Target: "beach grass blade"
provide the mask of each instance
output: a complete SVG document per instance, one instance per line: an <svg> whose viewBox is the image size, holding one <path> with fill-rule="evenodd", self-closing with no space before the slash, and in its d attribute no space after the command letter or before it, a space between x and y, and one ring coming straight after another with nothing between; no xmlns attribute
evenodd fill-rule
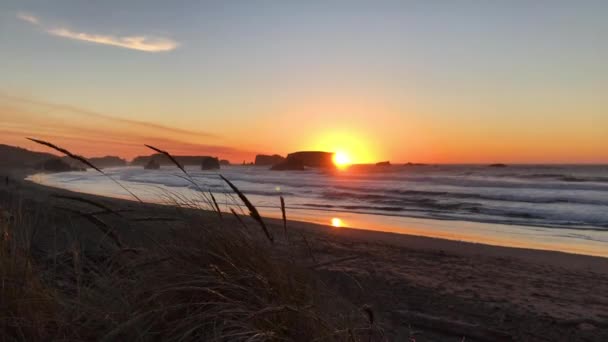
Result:
<svg viewBox="0 0 608 342"><path fill-rule="evenodd" d="M280 196L280 200L282 216L283 224L284 231L285 237L288 243L289 243L289 237L287 231L287 224L286 213L285 202L283 196Z"/></svg>
<svg viewBox="0 0 608 342"><path fill-rule="evenodd" d="M219 212L219 208L212 194L210 193L212 198L210 202L205 193L198 183L194 179L186 170L177 160L176 158L172 156L169 152L147 144L143 144L147 147L165 156L185 174L185 177L179 177L185 180L194 185L195 187L201 194L204 199L211 208L216 208L221 219L221 213Z"/></svg>
<svg viewBox="0 0 608 342"><path fill-rule="evenodd" d="M171 160L170 161L174 163L181 171L189 177L191 177L190 176L183 166L169 153L168 152L155 147L147 144L143 144L147 147L163 155L164 155Z"/></svg>
<svg viewBox="0 0 608 342"><path fill-rule="evenodd" d="M265 224L262 218L257 209L241 191L230 181L222 175L220 175L221 179L225 181L229 186L239 197L243 202L249 210L251 217L259 223L264 232L271 243L274 243L274 239L272 235Z"/></svg>
<svg viewBox="0 0 608 342"><path fill-rule="evenodd" d="M209 192L210 195L216 210L218 214L220 219L222 219L222 214L219 206L215 198L215 197L212 192Z"/></svg>

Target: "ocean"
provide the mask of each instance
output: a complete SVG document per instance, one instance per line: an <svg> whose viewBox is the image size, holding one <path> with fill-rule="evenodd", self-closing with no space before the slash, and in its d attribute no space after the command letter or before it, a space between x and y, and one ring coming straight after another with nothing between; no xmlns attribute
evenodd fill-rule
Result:
<svg viewBox="0 0 608 342"><path fill-rule="evenodd" d="M240 204L227 186L219 177L220 172L245 193L265 216L280 217L279 196L284 196L289 218L329 225L423 235L508 246L548 249L585 254L608 256L608 165L510 165L506 167L490 167L486 165L454 165L388 166L360 165L344 170L270 171L267 167L245 166L228 166L219 171L202 171L197 167L186 167L201 189L213 192L223 210ZM111 168L105 171L145 200L156 202L170 202L171 193L193 200L200 199L197 187L184 178L176 167L165 166L158 170L147 170L137 167ZM109 179L93 171L84 172L73 172L35 175L29 178L42 184L83 192L128 199L128 194Z"/></svg>

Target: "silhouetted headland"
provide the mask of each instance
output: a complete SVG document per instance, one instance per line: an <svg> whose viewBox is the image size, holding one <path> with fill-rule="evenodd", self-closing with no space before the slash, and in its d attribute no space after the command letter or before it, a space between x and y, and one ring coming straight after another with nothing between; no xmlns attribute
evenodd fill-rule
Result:
<svg viewBox="0 0 608 342"><path fill-rule="evenodd" d="M132 160L131 165L136 166L142 166L146 164L152 157L161 165L173 165L173 162L169 158L164 155L158 153L153 155L143 156L137 156ZM210 158L218 159L217 157L205 156L173 156L181 165L186 166L190 165L201 166L205 159ZM219 165L219 159L218 162Z"/></svg>
<svg viewBox="0 0 608 342"><path fill-rule="evenodd" d="M334 153L318 151L301 151L288 154L286 159L282 162L273 166L270 170L303 170L307 167L324 168L335 168L333 161L333 157Z"/></svg>
<svg viewBox="0 0 608 342"><path fill-rule="evenodd" d="M62 172L79 171L83 171L87 169L73 166L59 158L55 157L47 160L39 164L37 168L40 170L47 172Z"/></svg>
<svg viewBox="0 0 608 342"><path fill-rule="evenodd" d="M123 167L128 164L126 160L116 156L105 156L103 157L94 157L88 158L86 159L98 168ZM89 167L81 162L66 156L61 158L65 162L76 168L86 169Z"/></svg>
<svg viewBox="0 0 608 342"><path fill-rule="evenodd" d="M0 144L0 168L34 168L44 161L56 158L59 158L53 154L30 151L26 149L18 147Z"/></svg>
<svg viewBox="0 0 608 342"><path fill-rule="evenodd" d="M277 154L271 155L258 154L255 158L255 165L258 166L273 166L283 162L285 158Z"/></svg>

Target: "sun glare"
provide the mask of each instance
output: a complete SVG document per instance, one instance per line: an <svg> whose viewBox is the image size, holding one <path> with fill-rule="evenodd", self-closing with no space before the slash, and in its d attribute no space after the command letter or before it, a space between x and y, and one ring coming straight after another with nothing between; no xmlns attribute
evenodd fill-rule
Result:
<svg viewBox="0 0 608 342"><path fill-rule="evenodd" d="M356 131L330 131L310 137L312 142L308 148L313 150L334 152L333 163L339 168L345 168L349 165L374 162L377 158L372 147L370 147L370 140L367 136Z"/></svg>
<svg viewBox="0 0 608 342"><path fill-rule="evenodd" d="M350 163L351 165L351 160L349 156L346 153L342 152L336 152L333 157L333 161L336 166L340 168L347 167Z"/></svg>
<svg viewBox="0 0 608 342"><path fill-rule="evenodd" d="M335 217L331 219L331 225L334 227L341 227L342 225L342 220L339 218Z"/></svg>

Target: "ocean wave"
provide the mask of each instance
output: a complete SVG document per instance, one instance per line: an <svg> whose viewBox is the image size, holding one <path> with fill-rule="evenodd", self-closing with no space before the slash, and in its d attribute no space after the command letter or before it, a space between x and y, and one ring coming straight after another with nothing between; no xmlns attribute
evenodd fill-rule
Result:
<svg viewBox="0 0 608 342"><path fill-rule="evenodd" d="M401 168L397 166L390 172L363 172L348 174L325 173L313 170L295 173L269 171L263 168L227 167L221 172L258 205L263 206L277 206L279 195L287 197L290 207L311 210L324 210L383 215L526 225L586 229L608 230L608 167L512 167L497 169L478 166L449 166L418 168ZM166 187L168 191L197 191L201 189L219 194L231 194L230 190L216 172L203 172L189 167L188 171L199 186L182 177L178 170L166 169L151 172L136 168L118 168L107 171L114 177L127 185L146 185ZM91 172L52 175L57 181L83 187L95 186L104 181L104 176Z"/></svg>
<svg viewBox="0 0 608 342"><path fill-rule="evenodd" d="M577 197L566 194L562 196L544 196L536 194L531 195L519 194L496 194L492 195L488 194L438 191L395 190L389 190L385 192L336 191L326 191L321 194L325 199L340 199L373 200L383 201L390 200L407 202L431 202L439 200L467 200L484 201L489 200L493 201L514 202L518 202L538 204L558 204L562 203L581 204L604 206L608 206L608 193L604 200L598 199L582 197Z"/></svg>

